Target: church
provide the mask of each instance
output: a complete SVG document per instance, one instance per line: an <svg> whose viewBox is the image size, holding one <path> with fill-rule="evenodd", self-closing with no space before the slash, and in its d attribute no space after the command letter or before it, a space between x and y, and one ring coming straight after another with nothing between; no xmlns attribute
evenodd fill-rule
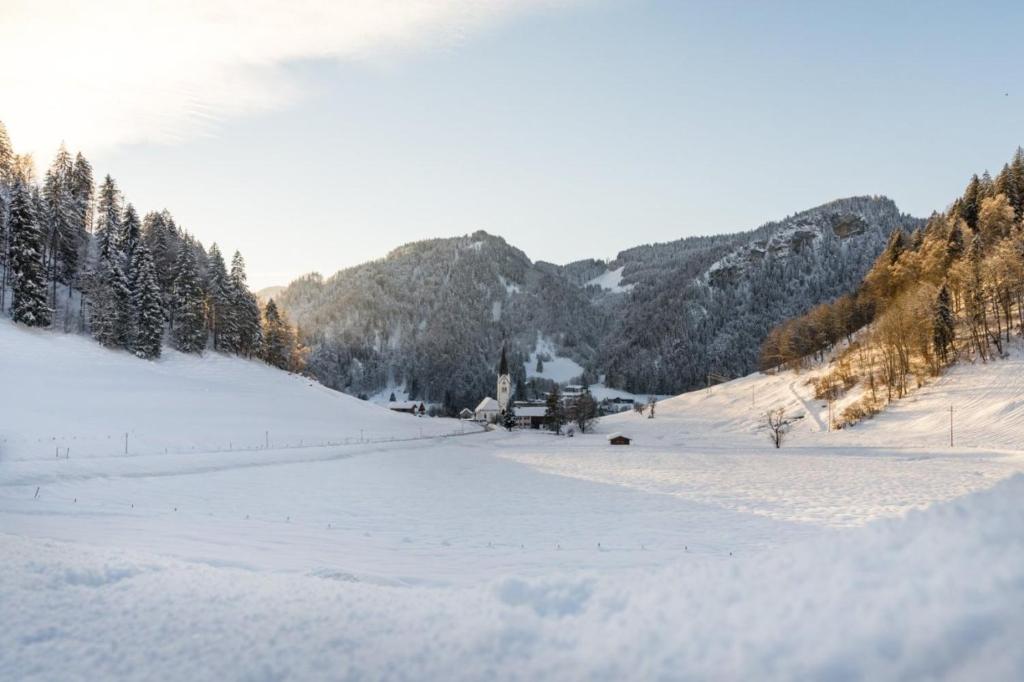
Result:
<svg viewBox="0 0 1024 682"><path fill-rule="evenodd" d="M512 383L508 367L505 349L503 347L499 368L496 392L497 398L485 397L474 411L474 420L482 422L498 422L508 409L511 403Z"/></svg>

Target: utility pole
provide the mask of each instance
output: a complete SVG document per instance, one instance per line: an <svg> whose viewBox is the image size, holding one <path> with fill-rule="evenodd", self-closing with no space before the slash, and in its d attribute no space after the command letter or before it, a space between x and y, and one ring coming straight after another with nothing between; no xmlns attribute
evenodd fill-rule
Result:
<svg viewBox="0 0 1024 682"><path fill-rule="evenodd" d="M125 454L128 454L128 435L129 435L126 431L125 436L125 448L124 450Z"/></svg>

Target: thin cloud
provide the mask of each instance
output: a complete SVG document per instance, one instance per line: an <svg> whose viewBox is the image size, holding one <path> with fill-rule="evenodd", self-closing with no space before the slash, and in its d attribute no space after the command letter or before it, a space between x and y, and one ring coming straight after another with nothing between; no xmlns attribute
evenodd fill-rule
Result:
<svg viewBox="0 0 1024 682"><path fill-rule="evenodd" d="M302 88L288 73L287 64L306 59L345 60L370 58L383 53L446 44L517 13L566 4L565 0L299 0L290 2L266 0L104 0L89 3L76 0L3 0L0 8L0 115L19 148L47 154L62 139L91 151L118 145L143 142L171 143L203 132L211 123L251 113L283 108L302 96Z"/></svg>

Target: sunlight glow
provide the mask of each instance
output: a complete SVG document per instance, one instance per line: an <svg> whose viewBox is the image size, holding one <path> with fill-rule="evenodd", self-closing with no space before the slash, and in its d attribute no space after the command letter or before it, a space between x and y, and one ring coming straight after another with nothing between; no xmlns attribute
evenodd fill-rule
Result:
<svg viewBox="0 0 1024 682"><path fill-rule="evenodd" d="M564 4L565 0L352 0L341 2L319 0L158 0L151 2L113 0L85 3L74 0L3 0L0 11L0 107L0 119L5 122L18 149L47 157L62 139L89 152L116 145L146 142L169 143L210 130L211 123L230 117L285 107L302 96L302 88L288 73L288 64L301 59L369 59L384 53L459 40L473 30L527 9Z"/></svg>

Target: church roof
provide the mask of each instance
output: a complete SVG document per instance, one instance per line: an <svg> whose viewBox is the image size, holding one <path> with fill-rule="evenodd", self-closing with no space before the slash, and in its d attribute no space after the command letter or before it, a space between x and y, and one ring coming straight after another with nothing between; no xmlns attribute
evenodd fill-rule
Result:
<svg viewBox="0 0 1024 682"><path fill-rule="evenodd" d="M485 397L477 407L475 411L497 411L500 409L498 403L495 399L490 397Z"/></svg>

